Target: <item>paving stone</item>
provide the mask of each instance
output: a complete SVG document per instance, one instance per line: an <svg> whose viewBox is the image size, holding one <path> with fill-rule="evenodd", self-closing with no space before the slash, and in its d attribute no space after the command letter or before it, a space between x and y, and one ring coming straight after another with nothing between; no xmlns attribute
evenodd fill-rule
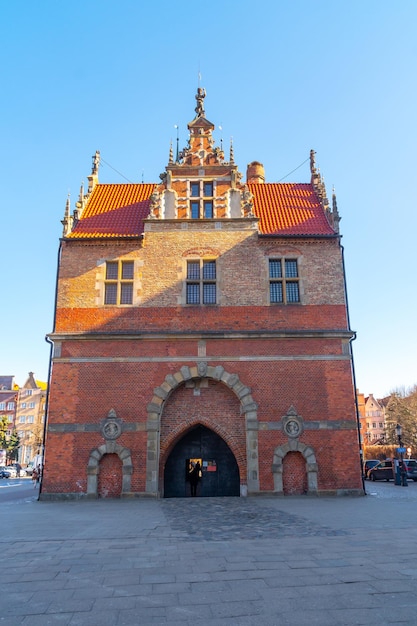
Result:
<svg viewBox="0 0 417 626"><path fill-rule="evenodd" d="M392 484L372 484L372 495L365 498L224 498L155 500L151 499L63 502L30 502L0 509L0 522L4 531L0 538L2 561L11 565L1 570L0 626L45 626L58 624L65 626L142 626L154 624L176 626L280 626L378 624L416 625L417 605L417 531L415 527L417 485L409 484L408 496ZM6 522L13 512L13 526ZM27 523L28 515L31 520L30 537Z"/></svg>

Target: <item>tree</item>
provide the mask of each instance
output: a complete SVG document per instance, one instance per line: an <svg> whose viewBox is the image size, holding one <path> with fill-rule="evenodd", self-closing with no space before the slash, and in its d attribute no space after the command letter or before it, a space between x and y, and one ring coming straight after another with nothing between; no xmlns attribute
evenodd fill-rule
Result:
<svg viewBox="0 0 417 626"><path fill-rule="evenodd" d="M18 456L18 450L20 446L20 439L16 430L14 428L10 436L10 437L6 443L6 456L8 461L13 461L17 460Z"/></svg>
<svg viewBox="0 0 417 626"><path fill-rule="evenodd" d="M412 446L416 444L417 440L417 385L407 391L404 389L398 389L392 392L386 407L386 442L393 444L398 443L398 439L394 429L398 423L402 426L402 438L404 446Z"/></svg>
<svg viewBox="0 0 417 626"><path fill-rule="evenodd" d="M6 439L6 435L8 428L8 420L6 416L2 416L0 419L0 449L6 449L7 442Z"/></svg>

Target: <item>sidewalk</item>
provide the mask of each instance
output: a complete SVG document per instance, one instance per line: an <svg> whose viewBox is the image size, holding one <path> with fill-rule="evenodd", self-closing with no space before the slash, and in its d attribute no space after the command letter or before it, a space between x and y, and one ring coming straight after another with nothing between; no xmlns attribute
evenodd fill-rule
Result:
<svg viewBox="0 0 417 626"><path fill-rule="evenodd" d="M367 485L368 496L361 498L226 498L106 500L67 502L28 502L2 507L0 511L1 530L0 549L2 556L0 610L0 624L34 626L132 626L153 624L217 626L240 626L388 624L415 625L417 620L417 536L416 523L417 483L409 483L409 489L378 483Z"/></svg>

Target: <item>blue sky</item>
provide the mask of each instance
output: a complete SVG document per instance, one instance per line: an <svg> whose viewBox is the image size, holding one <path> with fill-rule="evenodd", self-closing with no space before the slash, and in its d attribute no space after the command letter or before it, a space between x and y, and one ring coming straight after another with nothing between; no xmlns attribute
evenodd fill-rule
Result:
<svg viewBox="0 0 417 626"><path fill-rule="evenodd" d="M2 138L0 156L1 264L3 271L0 323L0 375L14 375L21 386L31 370L39 380L47 381L49 349L44 336L52 330L58 246L67 193L73 209L81 183L91 171L91 157L98 148L102 156L100 182L157 182L167 163L170 141L176 139L175 123L179 126L180 148L187 144L186 124L193 118L198 74L207 92L205 106L207 118L224 129L215 131L218 143L222 135L225 148L233 136L235 160L244 175L249 161L258 160L264 163L267 181L309 182L310 173L307 161L312 147L330 197L335 185L345 252L351 326L358 334L353 345L357 384L360 391L382 397L394 389L417 384L416 200L415 195L417 132L416 128L417 4L414 0L331 0L213 0L208 4L182 0L154 3L129 0L18 0L0 3L0 30L3 94L0 103Z"/></svg>

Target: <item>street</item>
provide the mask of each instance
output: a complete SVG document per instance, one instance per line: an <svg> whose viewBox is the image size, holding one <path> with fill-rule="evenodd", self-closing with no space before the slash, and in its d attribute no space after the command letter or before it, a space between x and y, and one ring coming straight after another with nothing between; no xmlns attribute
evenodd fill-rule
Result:
<svg viewBox="0 0 417 626"><path fill-rule="evenodd" d="M20 504L35 501L38 496L38 486L35 487L30 477L25 477L21 478L0 479L0 506Z"/></svg>

